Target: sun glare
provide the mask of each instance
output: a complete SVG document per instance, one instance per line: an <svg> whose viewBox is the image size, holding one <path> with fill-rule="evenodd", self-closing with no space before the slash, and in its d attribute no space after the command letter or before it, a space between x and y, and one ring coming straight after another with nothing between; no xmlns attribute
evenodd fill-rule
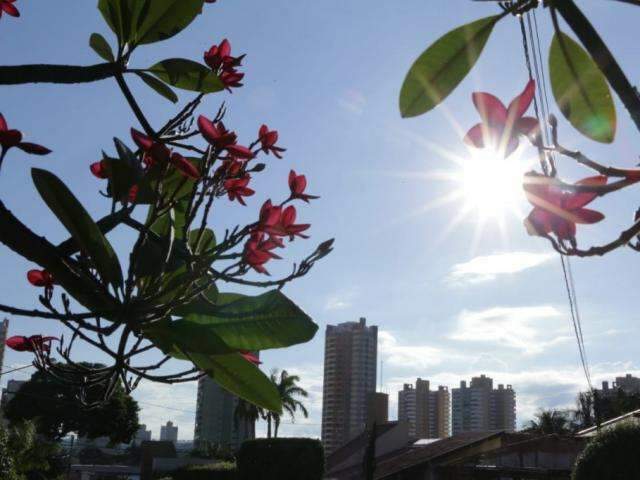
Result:
<svg viewBox="0 0 640 480"><path fill-rule="evenodd" d="M506 159L501 158L496 152L488 149L473 152L471 157L461 164L462 169L460 182L466 209L475 211L484 219L492 217L502 218L510 212L519 216L522 197L522 179L526 166L517 156L517 152Z"/></svg>

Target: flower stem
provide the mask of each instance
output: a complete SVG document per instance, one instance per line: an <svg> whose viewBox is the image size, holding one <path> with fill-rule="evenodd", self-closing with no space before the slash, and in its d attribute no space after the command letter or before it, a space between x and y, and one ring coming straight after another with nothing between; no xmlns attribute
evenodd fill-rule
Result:
<svg viewBox="0 0 640 480"><path fill-rule="evenodd" d="M157 135L146 118L131 91L125 81L121 72L117 72L114 76L122 92L139 122L147 135L151 136L151 137L156 139Z"/></svg>

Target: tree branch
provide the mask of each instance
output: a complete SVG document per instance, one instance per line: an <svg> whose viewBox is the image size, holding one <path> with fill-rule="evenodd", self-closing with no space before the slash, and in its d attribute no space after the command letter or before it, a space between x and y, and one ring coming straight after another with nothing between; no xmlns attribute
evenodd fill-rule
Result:
<svg viewBox="0 0 640 480"><path fill-rule="evenodd" d="M86 83L105 79L115 75L121 69L116 63L102 63L89 66L53 65L45 64L40 64L9 66L0 66L0 85L12 85L30 83L48 83L65 84Z"/></svg>

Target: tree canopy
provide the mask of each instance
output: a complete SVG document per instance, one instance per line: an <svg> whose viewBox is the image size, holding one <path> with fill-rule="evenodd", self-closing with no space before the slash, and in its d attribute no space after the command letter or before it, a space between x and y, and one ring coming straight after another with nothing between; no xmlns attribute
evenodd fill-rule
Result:
<svg viewBox="0 0 640 480"><path fill-rule="evenodd" d="M12 425L23 420L33 420L38 433L50 439L59 439L72 432L88 438L108 437L112 443L129 443L138 429L138 404L120 385L116 386L114 393L106 402L90 409L85 405L95 402L101 391L100 387L85 389L86 396L84 403L79 396L80 389L60 382L53 377L43 372L36 372L27 383L22 386L8 404L4 413ZM98 364L82 364L92 369L103 368Z"/></svg>

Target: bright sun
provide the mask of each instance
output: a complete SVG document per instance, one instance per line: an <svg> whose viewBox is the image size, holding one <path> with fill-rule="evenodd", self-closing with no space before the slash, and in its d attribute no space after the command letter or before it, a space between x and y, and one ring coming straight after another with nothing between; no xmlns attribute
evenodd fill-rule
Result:
<svg viewBox="0 0 640 480"><path fill-rule="evenodd" d="M472 157L461 162L460 187L465 205L464 209L475 210L483 220L492 217L502 218L509 212L519 216L522 197L522 178L527 166L517 157L517 153L505 159L501 158L497 153L489 149L472 151Z"/></svg>

